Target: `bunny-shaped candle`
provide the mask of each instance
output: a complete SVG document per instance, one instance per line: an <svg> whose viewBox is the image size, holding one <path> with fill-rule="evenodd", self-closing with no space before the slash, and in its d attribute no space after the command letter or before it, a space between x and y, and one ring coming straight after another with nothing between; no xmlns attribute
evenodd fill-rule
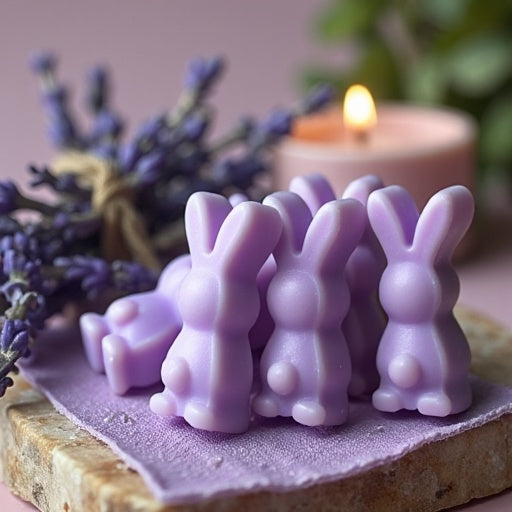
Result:
<svg viewBox="0 0 512 512"><path fill-rule="evenodd" d="M380 386L373 394L373 404L378 410L392 412L403 408L411 410L417 409L422 414L442 417L463 411L471 405L471 393L468 377L470 362L470 350L466 339L452 312L459 293L459 284L457 276L451 265L451 257L456 246L470 225L474 209L474 203L470 192L464 186L452 186L437 193L429 200L420 216L409 192L399 186L392 186L371 193L368 202L368 213L371 224L384 250L388 263L380 282L380 299L389 319L378 350L377 364L381 379Z"/></svg>
<svg viewBox="0 0 512 512"><path fill-rule="evenodd" d="M181 284L178 296L178 307L183 320L183 328L172 345L162 366L161 376L166 389L151 398L150 407L156 413L164 417L181 416L192 426L206 430L236 433L246 431L250 417L250 394L253 377L252 359L248 333L259 313L259 298L256 280L258 272L274 248L281 233L281 222L278 212L272 208L255 202L242 202L233 208L225 197L205 192L197 192L188 199L185 214L186 231L192 263L191 269Z"/></svg>
<svg viewBox="0 0 512 512"><path fill-rule="evenodd" d="M96 371L106 373L111 389L117 394L124 394L132 387L143 387L159 382L161 365L169 348L181 328L181 318L176 308L176 293L184 277L191 267L190 256L184 255L170 262L160 276L157 287L154 291L135 294L118 299L111 304L104 315L93 313L86 313L80 317L80 325L86 356L92 368Z"/></svg>
<svg viewBox="0 0 512 512"><path fill-rule="evenodd" d="M350 357L341 329L341 324L349 305L348 289L344 275L345 263L361 236L364 226L365 212L361 204L353 200L333 201L322 206L313 218L307 205L298 195L291 192L277 192L264 199L264 204L274 207L280 214L283 226L281 237L274 251L277 266L276 273L270 284L267 295L268 306L275 323L275 328L263 353L260 366L262 389L253 402L254 411L263 416L291 416L298 422L309 426L342 424L346 420L348 413L347 389L350 376Z"/></svg>
<svg viewBox="0 0 512 512"><path fill-rule="evenodd" d="M362 238L354 251L350 256L346 266L346 275L351 297L350 307L342 326L351 357L352 367L352 377L349 386L349 395L354 396L369 395L379 386L379 376L376 365L376 357L378 346L385 328L386 320L378 300L378 286L386 264L385 256L366 215L365 222L366 226ZM381 179L374 175L366 175L351 182L344 191L342 198L352 198L358 200L366 208L370 193L383 187Z"/></svg>

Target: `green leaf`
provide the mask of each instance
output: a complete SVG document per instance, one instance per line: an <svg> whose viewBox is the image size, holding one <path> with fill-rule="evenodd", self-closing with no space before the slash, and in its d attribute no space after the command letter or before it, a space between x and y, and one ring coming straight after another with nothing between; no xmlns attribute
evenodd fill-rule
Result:
<svg viewBox="0 0 512 512"><path fill-rule="evenodd" d="M509 93L496 99L492 102L484 113L481 124L481 130L480 145L483 158L487 161L495 164L512 163L512 94Z"/></svg>
<svg viewBox="0 0 512 512"><path fill-rule="evenodd" d="M468 5L468 0L429 0L422 3L422 7L424 15L431 19L434 23L440 27L448 27L457 22L463 17Z"/></svg>
<svg viewBox="0 0 512 512"><path fill-rule="evenodd" d="M378 13L381 9L383 4L383 0L333 0L326 8L322 10L316 22L316 32L324 42L337 42L341 40L359 36L364 32L368 32L374 27Z"/></svg>
<svg viewBox="0 0 512 512"><path fill-rule="evenodd" d="M512 38L505 34L486 34L463 41L451 52L447 69L454 89L461 94L476 97L493 93L510 75L512 71Z"/></svg>
<svg viewBox="0 0 512 512"><path fill-rule="evenodd" d="M346 75L337 70L314 67L308 67L302 72L298 78L300 88L305 92L317 85L322 84L330 84L334 89L339 97L342 98L350 82Z"/></svg>
<svg viewBox="0 0 512 512"><path fill-rule="evenodd" d="M377 99L390 99L398 97L399 85L399 80L398 71L394 60L389 50L382 42L378 40L367 45L358 66L350 76L351 83L360 83L368 87L373 96Z"/></svg>
<svg viewBox="0 0 512 512"><path fill-rule="evenodd" d="M447 87L447 80L444 62L441 56L433 55L422 59L409 69L407 71L405 75L405 92L407 99L415 102L432 104L437 103L441 103L445 95Z"/></svg>

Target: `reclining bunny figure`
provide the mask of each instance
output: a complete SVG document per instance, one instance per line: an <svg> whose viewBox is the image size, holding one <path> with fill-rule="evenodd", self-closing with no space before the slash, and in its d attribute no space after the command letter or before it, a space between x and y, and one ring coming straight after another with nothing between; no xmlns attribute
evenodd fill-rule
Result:
<svg viewBox="0 0 512 512"><path fill-rule="evenodd" d="M118 299L111 304L104 315L93 313L84 313L80 319L80 326L85 352L90 365L95 371L106 373L110 387L114 393L122 395L133 387L142 387L157 383L160 379L160 368L169 348L181 328L182 321L176 306L176 294L181 282L190 269L190 257L186 255L177 258L167 265L160 277L156 289L152 291L134 294Z"/></svg>
<svg viewBox="0 0 512 512"><path fill-rule="evenodd" d="M379 376L376 365L376 353L386 323L384 314L378 300L378 288L381 276L385 266L385 257L366 215L364 232L360 241L348 259L345 270L350 294L350 305L342 327L351 358L352 375L348 390L351 396L370 395L379 385ZM328 181L319 173L292 178L289 189L302 197L314 216L322 205L334 199L335 195ZM351 182L344 191L342 199L352 198L360 202L366 208L370 193L383 187L381 179L374 175L366 175Z"/></svg>
<svg viewBox="0 0 512 512"><path fill-rule="evenodd" d="M144 387L160 381L161 366L170 347L182 326L182 320L176 304L178 288L191 266L190 254L185 254L169 262L162 272L155 290L134 294L118 299L112 303L104 315L89 313L82 315L80 322L82 336L85 352L90 365L97 372L106 373L111 389L117 394L123 394L133 387ZM267 341L274 324L261 311L260 316L250 332L250 340L259 348ZM258 288L266 301L266 289L271 277L275 271L275 263L270 256L258 275ZM248 199L244 194L235 194L228 199L233 206ZM141 368L140 357L145 357L145 364Z"/></svg>
<svg viewBox="0 0 512 512"><path fill-rule="evenodd" d="M359 240L364 227L365 212L361 204L354 200L332 201L323 205L313 218L307 205L298 195L291 192L277 192L267 197L263 203L277 209L282 220L283 230L274 252L277 267L276 273L269 286L267 296L268 307L275 323L275 328L263 352L260 365L262 388L252 403L256 413L266 417L291 416L298 422L309 426L342 424L349 414L347 389L350 378L350 358L341 328L341 324L349 305L348 289L344 274L345 263Z"/></svg>
<svg viewBox="0 0 512 512"><path fill-rule="evenodd" d="M180 416L193 426L205 430L238 433L247 430L250 417L250 394L253 378L252 357L248 334L258 315L259 309L259 298L256 280L258 273L276 245L282 229L280 216L275 209L255 202L243 202L232 208L228 200L219 195L198 191L189 198L185 212L185 224L192 265L190 271L182 282L178 295L178 306L184 325L169 351L162 366L161 374L165 389L151 398L150 407L155 413L165 417Z"/></svg>
<svg viewBox="0 0 512 512"><path fill-rule="evenodd" d="M470 192L463 186L453 186L436 193L429 201L420 215L409 193L401 187L393 186L373 192L368 199L368 210L370 221L386 255L387 265L380 283L380 299L389 319L378 350L377 365L381 380L379 388L373 393L373 406L382 411L394 412L400 409L418 410L421 414L442 417L463 411L471 405L471 392L468 376L470 361L470 352L467 341L452 312L459 293L459 282L451 263L451 257L456 246L470 225L474 210L474 203Z"/></svg>

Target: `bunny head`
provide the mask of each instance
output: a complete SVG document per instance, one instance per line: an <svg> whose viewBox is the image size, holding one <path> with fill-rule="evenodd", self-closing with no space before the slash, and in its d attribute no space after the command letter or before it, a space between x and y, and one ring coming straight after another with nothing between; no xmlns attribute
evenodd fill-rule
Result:
<svg viewBox="0 0 512 512"><path fill-rule="evenodd" d="M218 322L227 317L231 327L236 328L238 317L245 319L254 308L256 316L259 305L255 281L258 272L272 251L280 235L281 223L279 215L274 209L255 202L243 202L232 208L228 200L220 195L204 192L197 192L190 197L187 203L185 214L185 225L192 264L192 268L183 281L178 298L178 305L184 320L191 326L199 328L210 328Z"/></svg>
<svg viewBox="0 0 512 512"><path fill-rule="evenodd" d="M396 321L415 322L430 320L440 311L453 308L459 291L457 276L451 267L451 257L456 246L470 225L474 211L474 203L471 193L464 186L452 186L438 192L430 199L420 216L411 196L403 187L391 186L371 193L368 202L368 213L371 224L384 250L388 263L380 284L380 296L383 307Z"/></svg>
<svg viewBox="0 0 512 512"><path fill-rule="evenodd" d="M157 289L159 293L163 293L170 298L175 298L178 289L186 274L190 271L191 265L190 254L185 254L175 258L169 262L163 270L158 280Z"/></svg>
<svg viewBox="0 0 512 512"><path fill-rule="evenodd" d="M308 174L310 175L297 176L292 179L289 186L289 191L295 193L301 197L307 205L313 217L317 212L321 206L328 202L336 199L334 192L330 184L324 176L320 174Z"/></svg>
<svg viewBox="0 0 512 512"><path fill-rule="evenodd" d="M347 199L349 198L357 200L366 207L370 194L374 191L383 188L384 184L379 176L369 174L356 179L350 182L344 191L342 198Z"/></svg>
<svg viewBox="0 0 512 512"><path fill-rule="evenodd" d="M353 200L345 200L331 201L322 206L313 218L307 204L297 194L290 192L278 192L266 197L263 204L271 206L279 212L283 227L281 236L274 250L277 272L269 287L267 298L270 312L278 324L285 328L312 328L320 318L326 318L334 314L339 315L339 304L345 302L348 308L348 290L343 286L336 286L339 280L343 280L344 267L347 260L360 238L364 227L365 213L361 204ZM337 296L332 301L327 299L326 293ZM337 309L335 314L332 308Z"/></svg>

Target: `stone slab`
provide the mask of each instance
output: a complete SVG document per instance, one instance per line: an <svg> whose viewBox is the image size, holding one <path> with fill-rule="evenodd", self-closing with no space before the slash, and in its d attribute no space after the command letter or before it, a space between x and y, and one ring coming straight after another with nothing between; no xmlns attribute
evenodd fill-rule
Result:
<svg viewBox="0 0 512 512"><path fill-rule="evenodd" d="M130 469L105 445L77 427L57 412L42 395L18 378L15 386L0 403L0 477L14 492L44 511L115 512L161 512L203 510L233 511L238 510L325 510L382 511L435 511L464 503L474 498L490 495L512 486L512 414L478 427L441 441L430 443L392 463L386 464L357 476L288 493L261 492L214 500L197 505L177 506L162 505L153 499L139 475ZM496 382L512 384L512 334L480 315L461 310L458 314L472 346L475 374Z"/></svg>

